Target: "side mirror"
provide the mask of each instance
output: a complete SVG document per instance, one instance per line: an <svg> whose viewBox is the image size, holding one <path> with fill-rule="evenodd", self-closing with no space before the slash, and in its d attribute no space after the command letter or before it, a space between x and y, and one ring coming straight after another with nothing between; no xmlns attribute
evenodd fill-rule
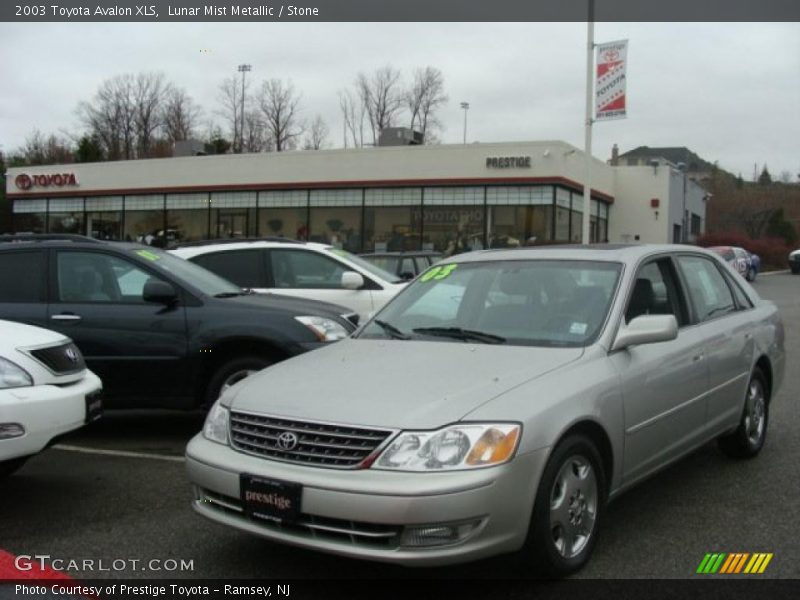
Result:
<svg viewBox="0 0 800 600"><path fill-rule="evenodd" d="M364 284L364 279L362 275L356 272L352 271L345 271L342 275L341 280L341 284L342 288L346 289L355 290L361 288Z"/></svg>
<svg viewBox="0 0 800 600"><path fill-rule="evenodd" d="M678 333L678 324L674 315L643 315L633 319L620 329L611 350L620 350L630 346L668 341L676 338Z"/></svg>
<svg viewBox="0 0 800 600"><path fill-rule="evenodd" d="M143 291L143 301L168 305L177 301L178 297L176 290L170 283L154 279L150 279L145 284Z"/></svg>

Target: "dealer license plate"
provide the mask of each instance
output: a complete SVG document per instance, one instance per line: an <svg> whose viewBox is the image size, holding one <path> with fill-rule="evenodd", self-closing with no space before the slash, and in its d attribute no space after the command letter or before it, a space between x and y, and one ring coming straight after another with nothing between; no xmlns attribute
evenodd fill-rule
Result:
<svg viewBox="0 0 800 600"><path fill-rule="evenodd" d="M255 518L277 520L281 522L293 522L297 520L301 511L302 485L293 483L242 474L240 480L241 499L248 517Z"/></svg>

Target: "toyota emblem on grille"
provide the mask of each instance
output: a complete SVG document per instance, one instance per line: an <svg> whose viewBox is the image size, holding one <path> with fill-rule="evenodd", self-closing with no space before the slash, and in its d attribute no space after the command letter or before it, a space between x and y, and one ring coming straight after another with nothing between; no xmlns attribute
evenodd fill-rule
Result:
<svg viewBox="0 0 800 600"><path fill-rule="evenodd" d="M67 349L66 347L65 353L66 357L74 364L78 362L78 355L76 351L72 347L68 347Z"/></svg>
<svg viewBox="0 0 800 600"><path fill-rule="evenodd" d="M277 444L280 449L284 450L290 450L294 449L298 442L298 438L296 434L287 431L282 433L278 436Z"/></svg>

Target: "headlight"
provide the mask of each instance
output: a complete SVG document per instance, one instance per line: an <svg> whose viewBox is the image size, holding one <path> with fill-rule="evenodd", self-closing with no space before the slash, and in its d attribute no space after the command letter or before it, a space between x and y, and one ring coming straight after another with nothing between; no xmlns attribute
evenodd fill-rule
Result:
<svg viewBox="0 0 800 600"><path fill-rule="evenodd" d="M501 464L511 459L516 449L522 427L517 424L484 424L470 423L461 425L453 425L437 431L427 432L403 432L380 456L373 468L409 471L434 471L466 469Z"/></svg>
<svg viewBox="0 0 800 600"><path fill-rule="evenodd" d="M14 363L4 358L0 358L0 389L4 389L31 386L33 385L32 377L23 369Z"/></svg>
<svg viewBox="0 0 800 600"><path fill-rule="evenodd" d="M320 341L327 342L337 341L348 337L349 333L343 326L334 320L327 318L315 316L300 316L294 318L299 322L311 330Z"/></svg>
<svg viewBox="0 0 800 600"><path fill-rule="evenodd" d="M222 406L217 400L209 411L203 427L203 434L205 438L211 441L227 445L228 441L229 417L229 410Z"/></svg>

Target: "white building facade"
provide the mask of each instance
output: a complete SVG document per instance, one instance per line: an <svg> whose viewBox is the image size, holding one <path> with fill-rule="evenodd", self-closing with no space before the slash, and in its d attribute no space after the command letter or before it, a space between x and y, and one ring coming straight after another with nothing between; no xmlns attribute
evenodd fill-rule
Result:
<svg viewBox="0 0 800 600"><path fill-rule="evenodd" d="M14 232L75 233L111 240L137 240L156 245L212 238L274 236L330 243L354 252L430 249L450 253L483 248L559 242L579 242L582 228L584 156L579 149L560 141L393 147L189 157L13 168L7 172L7 197L12 203ZM590 212L592 242L662 242L677 241L692 241L692 232L701 233L705 223L704 191L669 164L646 167L612 166L593 158Z"/></svg>

